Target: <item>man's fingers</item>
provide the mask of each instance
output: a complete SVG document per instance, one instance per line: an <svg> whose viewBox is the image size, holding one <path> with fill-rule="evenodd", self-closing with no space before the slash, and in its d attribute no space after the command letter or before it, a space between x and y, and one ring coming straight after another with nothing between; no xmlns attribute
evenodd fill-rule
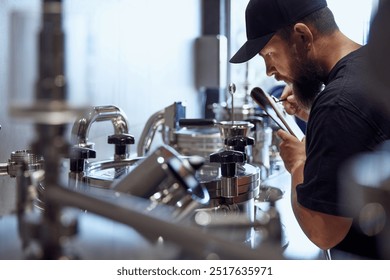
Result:
<svg viewBox="0 0 390 280"><path fill-rule="evenodd" d="M286 102L283 104L286 112L291 115L295 115L295 114L297 111L297 109L295 105L291 103L287 102Z"/></svg>
<svg viewBox="0 0 390 280"><path fill-rule="evenodd" d="M284 99L287 98L292 95L292 91L291 87L290 87L287 85L286 85L283 90L282 95L281 93L280 99Z"/></svg>
<svg viewBox="0 0 390 280"><path fill-rule="evenodd" d="M284 141L285 141L289 134L290 133L288 133L282 129L280 129L277 131L277 135Z"/></svg>

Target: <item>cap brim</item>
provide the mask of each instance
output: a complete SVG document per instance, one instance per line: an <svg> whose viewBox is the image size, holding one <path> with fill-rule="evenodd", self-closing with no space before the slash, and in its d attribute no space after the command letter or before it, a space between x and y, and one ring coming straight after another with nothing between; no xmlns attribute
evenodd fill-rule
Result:
<svg viewBox="0 0 390 280"><path fill-rule="evenodd" d="M231 63L241 63L246 62L251 59L263 49L264 47L273 36L276 33L271 33L256 39L248 40L236 53L229 61Z"/></svg>

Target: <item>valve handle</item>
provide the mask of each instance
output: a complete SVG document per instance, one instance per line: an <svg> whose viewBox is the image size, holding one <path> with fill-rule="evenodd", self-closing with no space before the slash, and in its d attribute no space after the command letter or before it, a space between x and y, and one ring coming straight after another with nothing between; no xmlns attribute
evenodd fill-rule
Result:
<svg viewBox="0 0 390 280"><path fill-rule="evenodd" d="M107 143L110 144L114 144L115 146L115 154L120 156L126 154L126 146L132 144L136 143L135 142L134 136L127 134L116 134L108 136Z"/></svg>
<svg viewBox="0 0 390 280"><path fill-rule="evenodd" d="M244 163L246 160L246 154L242 152L233 150L225 150L211 154L209 158L211 163L212 162L221 163L221 174L223 177L227 177L231 178L236 176L237 164L238 163Z"/></svg>
<svg viewBox="0 0 390 280"><path fill-rule="evenodd" d="M92 149L83 147L72 147L70 153L70 170L73 172L80 172L84 171L85 164L85 160L91 158L96 158L96 151Z"/></svg>
<svg viewBox="0 0 390 280"><path fill-rule="evenodd" d="M234 136L235 137L230 137L225 139L225 145L229 146L233 146L235 151L245 152L245 147L249 145L253 145L254 143L254 138L250 137Z"/></svg>

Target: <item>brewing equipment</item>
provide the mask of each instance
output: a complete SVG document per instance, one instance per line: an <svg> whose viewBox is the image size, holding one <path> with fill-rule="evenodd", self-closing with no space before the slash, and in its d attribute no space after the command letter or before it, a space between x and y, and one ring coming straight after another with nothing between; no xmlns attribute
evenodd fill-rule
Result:
<svg viewBox="0 0 390 280"><path fill-rule="evenodd" d="M89 127L94 122L76 120L72 130L73 148L76 148L77 156L71 158L71 178L90 186L99 188L110 189L144 198L155 203L175 206L177 215L190 217L195 214L204 213L215 215L225 214L223 220L236 224L240 219L247 221L247 225L236 233L233 240L243 243L255 244L254 239L264 239L263 233L255 230L254 224L259 222L257 212L261 216L266 213L256 207L254 202L260 191L261 174L259 166L250 163L253 157L252 148L255 140L250 136L255 135L253 129L258 124L263 125L260 118L250 121L217 121L213 119L185 119L185 108L181 102L177 102L152 115L146 124L137 147L138 156L133 158L118 158L96 161L88 160L96 157L96 152L88 141L88 129L80 129L80 123L89 123ZM154 151L149 151L157 131L161 131L161 137L165 145ZM234 173L226 174L226 166L234 167ZM187 176L192 179L196 187L188 185ZM226 157L232 157L231 162L225 162ZM261 227L263 231L268 226L264 223ZM126 136L129 131L120 131Z"/></svg>
<svg viewBox="0 0 390 280"><path fill-rule="evenodd" d="M226 219L239 216L250 224L256 222L256 213L262 213L262 209L257 208L254 202L263 191L268 192L277 186L262 186L260 181L270 175L270 149L273 131L261 116L253 116L246 120L230 120L218 121L214 119L185 119L185 108L179 101L152 115L147 122L138 145L138 156L143 155L147 152L158 129L162 132L162 139L165 144L171 146L180 154L187 157L200 156L204 158L204 163L196 172L196 177L206 188L210 196L210 201L208 205L196 210L197 213L206 212L213 215L224 213ZM254 227L249 226L236 237L241 242L251 243L255 237ZM234 167L234 174L226 175L226 166ZM261 196L262 201L269 201L275 196L266 196ZM233 96L234 92L233 84L229 87ZM284 194L280 190L278 200ZM225 163L227 157L231 162Z"/></svg>
<svg viewBox="0 0 390 280"><path fill-rule="evenodd" d="M215 126L215 120L201 120L203 121L201 125L192 125L192 122L187 126L180 122L186 118L186 109L182 102L175 102L169 106L153 114L147 121L139 140L137 149L138 153L138 156L145 156L149 151L155 136L156 132L160 129L163 143L172 147L183 155L198 155L203 157L207 157L211 153L216 151L223 147L218 127Z"/></svg>
<svg viewBox="0 0 390 280"><path fill-rule="evenodd" d="M12 152L9 159L7 163L0 163L0 176L8 175L11 177L16 177L19 169L23 164L27 164L27 170L32 171L39 170L43 168L43 157L35 154L30 150L18 150Z"/></svg>
<svg viewBox="0 0 390 280"><path fill-rule="evenodd" d="M260 176L259 168L248 163L248 152L247 147L254 144L254 140L249 137L252 133L253 124L245 121L223 121L219 122L211 119L186 119L183 108L181 103L174 103L174 104L153 115L147 123L139 143L139 147L146 147L150 145L150 139L153 139L158 124L164 127L160 130L166 135L162 137L166 144L174 148L183 156L199 156L204 157L205 161L203 165L197 170L196 175L197 179L205 185L211 197L210 207L221 207L224 205L236 210L240 208L249 214L251 218L249 220L253 221L254 213L253 199L259 194ZM221 176L220 168L222 163L217 159L219 151L225 150L237 150L243 154L244 159L233 164L237 166L235 175L233 177L237 180L234 184L234 195L224 195L228 191L226 176ZM148 149L139 149L139 152L143 153ZM229 204L224 202L230 200ZM251 205L244 205L247 203Z"/></svg>
<svg viewBox="0 0 390 280"><path fill-rule="evenodd" d="M129 145L134 144L134 137L129 134L127 115L117 106L109 105L107 106L94 106L84 113L77 117L73 125L71 133L71 139L72 145L69 157L70 170L69 177L72 180L83 182L97 186L108 187L115 178L119 177L118 172L121 167L131 167L133 161L129 162ZM99 122L110 122L114 129L114 134L107 137L107 143L115 146L113 158L108 160L91 162L90 159L96 158L96 151L93 142L89 142L89 132L93 124ZM107 173L112 167L115 173L107 181L107 175L100 177L96 175L97 170Z"/></svg>
<svg viewBox="0 0 390 280"><path fill-rule="evenodd" d="M179 120L183 114L183 108L177 104L155 115L154 119L141 142L142 158L130 159L127 146L134 143L134 138L129 134L126 115L117 106L102 106L90 108L70 108L66 101L66 81L64 66L64 35L62 31L62 1L46 1L42 2L42 26L39 36L39 73L36 89L35 101L27 106L12 105L10 111L12 116L27 119L34 123L37 135L31 146L34 154L42 155L42 166L36 169L34 163L28 164L29 152L25 151L21 160L14 157L6 167L2 165L2 173L13 174L16 167L17 208L16 213L1 221L14 233L10 239L9 246L16 246L15 251L18 258L47 259L94 258L79 252L101 246L102 239L94 239L87 236L97 237L91 222L97 215L104 226L113 221L115 233L123 224L137 235L126 235L133 242L129 247L120 247L124 252L111 258L143 258L138 255L129 254L139 240L154 257L162 255L161 250L167 253L163 257L174 258L198 258L205 259L211 256L221 259L282 259L277 233L259 245L263 250L254 250L239 240L203 228L195 221L196 211L210 208L210 193L206 186L196 175L206 161L205 156L182 155L174 147L180 147ZM236 133L236 125L246 132L253 125L249 123L244 125L237 123L232 126L220 123L215 128L223 127L226 134L234 136L229 140L222 140L219 131L214 152L233 153L237 155L233 162L226 163L236 168L234 172L223 173L221 177L215 177L222 182L216 188L218 203L234 208L246 216L245 203L249 208L258 188L258 177L247 186L241 187L235 177L241 176L239 169L246 165L245 147L250 141ZM98 121L111 121L114 127L114 134L108 136L107 143L116 146L112 161L90 162L98 152L88 138L89 128ZM164 119L164 145L150 152L150 144L157 126L161 123L162 115ZM111 180L93 180L90 171L102 170L108 166L116 171ZM267 219L259 223L252 219L242 227L253 230L253 226L267 228ZM66 126L77 117L72 130L71 144L65 138ZM70 170L65 183L62 171L63 159L69 159ZM219 164L216 170L225 170L225 161L220 161L222 153L215 159L212 155L210 162ZM240 224L238 219L232 219L226 224L233 226ZM269 212L272 222L279 222L278 216ZM40 207L32 207L35 201L41 202ZM0 254L10 251L7 244ZM121 173L120 168L128 166L132 167ZM120 240L116 244L129 244ZM228 230L235 233L235 227ZM2 226L0 233L4 233Z"/></svg>
<svg viewBox="0 0 390 280"><path fill-rule="evenodd" d="M128 145L134 144L134 137L128 134L129 130L128 120L126 115L118 106L109 105L107 106L94 106L82 115L77 118L72 128L71 137L71 142L75 148L76 147L94 149L94 143L88 142L89 132L94 123L108 121L113 125L114 130L114 134L108 137L108 144L114 144L115 148L114 159L124 159L129 157Z"/></svg>
<svg viewBox="0 0 390 280"><path fill-rule="evenodd" d="M194 158L184 159L180 159L179 155L171 148L167 146L161 146L146 158L141 160L137 166L130 172L115 182L110 188L118 192L128 193L136 196L151 200L152 202L175 206L178 212L177 216L184 216L191 215L195 209L199 208L203 204L209 203L209 194L205 188L195 177L195 170L199 168L204 163Z"/></svg>

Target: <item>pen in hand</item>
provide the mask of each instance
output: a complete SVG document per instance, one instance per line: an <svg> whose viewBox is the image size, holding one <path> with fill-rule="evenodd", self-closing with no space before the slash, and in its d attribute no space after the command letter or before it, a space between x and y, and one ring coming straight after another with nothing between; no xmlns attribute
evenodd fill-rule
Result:
<svg viewBox="0 0 390 280"><path fill-rule="evenodd" d="M273 96L272 97L276 104L277 103L287 101L287 98L282 99L278 99Z"/></svg>

